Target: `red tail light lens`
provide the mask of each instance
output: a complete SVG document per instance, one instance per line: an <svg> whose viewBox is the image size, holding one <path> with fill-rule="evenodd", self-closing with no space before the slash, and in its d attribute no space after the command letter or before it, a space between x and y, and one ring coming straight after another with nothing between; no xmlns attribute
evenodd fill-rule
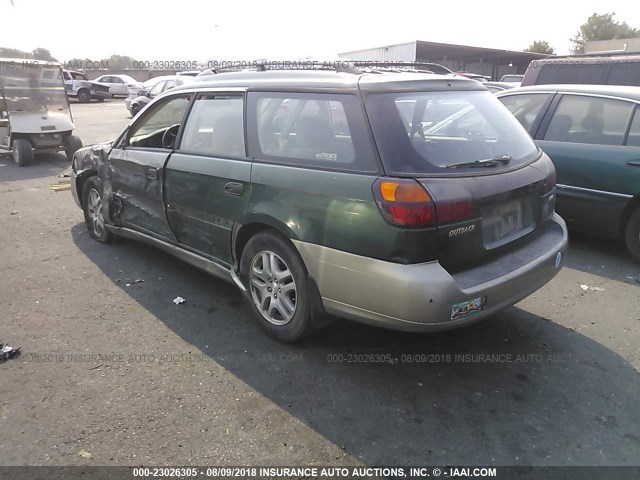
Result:
<svg viewBox="0 0 640 480"><path fill-rule="evenodd" d="M459 202L447 203L439 203L437 207L437 214L439 223L452 223L458 221L474 218L478 216L477 210L472 201L457 201Z"/></svg>
<svg viewBox="0 0 640 480"><path fill-rule="evenodd" d="M418 227L436 224L435 206L428 192L417 181L410 179L391 179L383 178L376 181L373 187L374 195L381 212L386 220L394 225L410 227Z"/></svg>

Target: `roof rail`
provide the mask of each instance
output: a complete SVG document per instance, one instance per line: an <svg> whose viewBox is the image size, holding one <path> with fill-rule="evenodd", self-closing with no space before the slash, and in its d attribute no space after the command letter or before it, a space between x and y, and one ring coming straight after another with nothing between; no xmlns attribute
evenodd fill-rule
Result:
<svg viewBox="0 0 640 480"><path fill-rule="evenodd" d="M264 61L256 62L256 67L254 68L258 71L281 70L311 70L332 71L352 73L357 74L362 73L359 69L353 66L353 62L349 61L339 61L339 60L331 62L325 61L326 62L303 60L298 61L283 62L279 61Z"/></svg>
<svg viewBox="0 0 640 480"><path fill-rule="evenodd" d="M207 71L215 74L231 72L254 71L260 72L271 71L330 71L350 73L354 74L371 73L404 72L435 73L429 68L430 64L426 62L397 62L375 61L361 61L341 60L320 62L320 61L301 60L299 61L257 61L242 67L228 66L208 69Z"/></svg>

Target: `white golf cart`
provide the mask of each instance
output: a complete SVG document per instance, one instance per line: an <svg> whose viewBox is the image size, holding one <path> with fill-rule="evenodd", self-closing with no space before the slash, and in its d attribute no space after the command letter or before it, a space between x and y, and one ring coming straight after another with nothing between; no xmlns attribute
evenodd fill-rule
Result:
<svg viewBox="0 0 640 480"><path fill-rule="evenodd" d="M26 59L0 59L0 151L12 151L15 162L22 167L31 164L35 152L56 152L64 150L70 161L73 155L82 145L81 139L71 134L74 128L60 64Z"/></svg>

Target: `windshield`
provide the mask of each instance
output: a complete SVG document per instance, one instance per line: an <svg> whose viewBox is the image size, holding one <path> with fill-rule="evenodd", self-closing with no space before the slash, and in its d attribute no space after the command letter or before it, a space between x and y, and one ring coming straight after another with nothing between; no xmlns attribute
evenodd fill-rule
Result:
<svg viewBox="0 0 640 480"><path fill-rule="evenodd" d="M452 165L508 157L510 167L537 158L537 148L528 134L504 106L488 91L455 91L451 92L425 92L372 94L367 97L366 103L377 144L387 171L394 174L420 174L439 173Z"/></svg>
<svg viewBox="0 0 640 480"><path fill-rule="evenodd" d="M60 67L39 65L28 63L13 62L4 66L0 65L0 93L6 104L6 109L10 112L31 111L49 111L69 113L68 103Z"/></svg>

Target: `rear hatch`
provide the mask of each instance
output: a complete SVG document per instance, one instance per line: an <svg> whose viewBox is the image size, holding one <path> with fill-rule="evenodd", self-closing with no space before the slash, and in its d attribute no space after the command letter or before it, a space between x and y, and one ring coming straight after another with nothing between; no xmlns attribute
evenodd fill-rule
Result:
<svg viewBox="0 0 640 480"><path fill-rule="evenodd" d="M426 229L435 230L437 249L413 260L424 261L434 257L452 273L477 265L533 239L545 228L545 222L552 216L555 185L555 171L548 157L538 150L528 134L502 104L488 91L476 88L469 90L367 93L365 102L387 177L401 183L416 182L427 193L426 197L406 195L406 199L420 201L425 209L431 208L433 214L417 215L408 223L401 219L399 224L393 219L393 212L401 211L388 206L382 193L376 197L388 220L416 232Z"/></svg>

